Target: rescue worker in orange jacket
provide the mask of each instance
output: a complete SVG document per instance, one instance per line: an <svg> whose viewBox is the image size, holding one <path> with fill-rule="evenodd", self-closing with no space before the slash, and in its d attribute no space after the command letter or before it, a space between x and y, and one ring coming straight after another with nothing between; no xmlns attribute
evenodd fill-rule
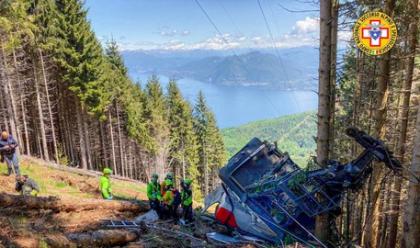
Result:
<svg viewBox="0 0 420 248"><path fill-rule="evenodd" d="M174 188L172 180L166 178L165 183L165 193L162 197L163 213L164 217L172 217L177 222L179 218L177 212L179 206L181 202L181 197L179 191L175 188Z"/></svg>
<svg viewBox="0 0 420 248"><path fill-rule="evenodd" d="M161 196L164 196L165 195L166 187L166 180L170 180L172 183L172 184L174 183L173 178L173 174L170 172L169 171L166 175L166 176L162 182L161 185L160 189L161 191Z"/></svg>

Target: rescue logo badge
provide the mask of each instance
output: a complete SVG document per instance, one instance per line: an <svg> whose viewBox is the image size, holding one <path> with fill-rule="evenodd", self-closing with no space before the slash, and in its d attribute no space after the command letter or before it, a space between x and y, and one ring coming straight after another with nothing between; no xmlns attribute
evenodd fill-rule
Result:
<svg viewBox="0 0 420 248"><path fill-rule="evenodd" d="M359 18L353 28L353 37L356 44L359 49L365 53L369 55L380 55L385 53L389 51L394 45L396 41L397 37L397 29L395 24L391 17L381 12L368 12Z"/></svg>

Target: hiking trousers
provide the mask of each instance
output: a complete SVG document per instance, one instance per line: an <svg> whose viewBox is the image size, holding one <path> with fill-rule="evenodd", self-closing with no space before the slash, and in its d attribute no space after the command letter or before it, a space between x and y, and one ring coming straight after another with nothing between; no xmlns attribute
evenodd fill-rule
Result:
<svg viewBox="0 0 420 248"><path fill-rule="evenodd" d="M19 164L18 157L15 152L11 155L4 155L4 158L8 167L8 175L11 175L13 171L13 168L16 175L20 175Z"/></svg>

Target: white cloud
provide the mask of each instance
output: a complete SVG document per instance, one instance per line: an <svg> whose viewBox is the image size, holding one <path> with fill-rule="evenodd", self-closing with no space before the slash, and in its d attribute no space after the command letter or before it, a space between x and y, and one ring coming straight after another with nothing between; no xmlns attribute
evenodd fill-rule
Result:
<svg viewBox="0 0 420 248"><path fill-rule="evenodd" d="M295 24L293 28L293 31L300 33L304 33L317 32L319 31L319 18L306 17L306 18L302 20L298 20Z"/></svg>
<svg viewBox="0 0 420 248"><path fill-rule="evenodd" d="M166 27L162 27L160 31L158 32L161 36L168 37L181 36L185 36L190 35L191 32L189 30L185 30L169 29L171 28L164 26Z"/></svg>
<svg viewBox="0 0 420 248"><path fill-rule="evenodd" d="M136 50L140 49L147 50L155 49L174 50L190 50L199 49L220 50L244 48L273 48L273 46L280 48L287 48L303 46L319 46L319 17L307 17L303 19L296 21L290 31L280 36L274 37L274 41L268 36L255 36L235 35L228 33L222 35L216 34L215 36L196 42L187 42L182 39L182 36L188 35L191 33L187 30L180 31L167 27L163 27L159 34L172 39L166 42L129 42L125 39L118 40L119 43L122 50ZM347 42L351 39L352 35L351 31L339 31L338 34L339 43Z"/></svg>
<svg viewBox="0 0 420 248"><path fill-rule="evenodd" d="M230 34L227 33L222 36L221 35L217 35L211 38L209 38L203 41L193 44L192 44L187 48L190 49L202 49L219 50L223 50L237 48L241 46L241 41L243 41L242 35L241 37L235 37Z"/></svg>

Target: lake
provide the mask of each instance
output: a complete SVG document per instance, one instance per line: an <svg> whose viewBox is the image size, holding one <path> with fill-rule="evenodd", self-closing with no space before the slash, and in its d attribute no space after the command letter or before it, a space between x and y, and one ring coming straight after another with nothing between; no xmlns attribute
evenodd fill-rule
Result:
<svg viewBox="0 0 420 248"><path fill-rule="evenodd" d="M267 119L279 117L285 115L308 111L317 109L317 96L315 92L309 91L288 91L264 89L255 87L235 86L226 86L213 84L190 79L179 79L177 83L183 95L190 103L194 104L198 93L201 90L204 94L207 101L208 105L215 114L219 128L224 128L238 126L250 122L263 119ZM136 80L140 80L142 87L146 83L151 74L137 74L131 73L131 77ZM167 76L159 76L160 81L165 90L169 80Z"/></svg>

